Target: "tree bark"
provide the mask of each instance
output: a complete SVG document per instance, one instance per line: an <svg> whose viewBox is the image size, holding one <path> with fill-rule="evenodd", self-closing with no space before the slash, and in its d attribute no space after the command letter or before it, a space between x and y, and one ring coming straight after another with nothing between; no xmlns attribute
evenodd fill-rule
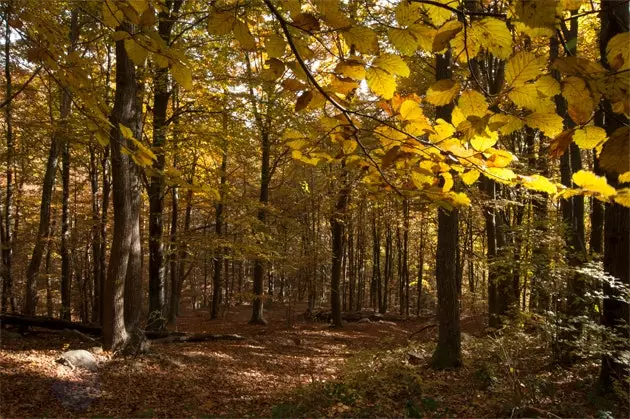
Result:
<svg viewBox="0 0 630 419"><path fill-rule="evenodd" d="M340 294L340 283L342 275L342 263L346 246L345 239L346 238L345 231L347 214L346 214L349 201L350 192L348 182L348 176L345 169L345 165L342 161L342 188L339 192L335 206L335 212L330 219L332 238L332 258L331 281L331 305L332 323L334 327L342 328L342 314Z"/></svg>
<svg viewBox="0 0 630 419"><path fill-rule="evenodd" d="M151 176L148 190L149 200L149 319L147 327L151 330L162 330L167 326L164 318L165 312L165 269L163 214L164 208L165 182L163 173L165 166L165 154L166 134L168 126L166 121L168 104L171 93L169 86L169 68L156 68L153 77L154 96L153 101L153 142L152 146L157 158L154 164L155 174ZM158 34L166 44L170 44L171 32L178 12L184 0L168 0L158 15Z"/></svg>
<svg viewBox="0 0 630 419"><path fill-rule="evenodd" d="M226 108L223 114L223 123L224 137L222 143L222 156L220 178L219 199L215 207L215 231L218 242L220 243L222 239L222 227L224 220L223 216L224 208L224 202L226 195L228 152L227 132L228 126L228 113ZM224 247L219 246L213 259L214 266L213 281L213 290L211 310L211 319L217 319L219 312L219 301L222 288L221 267L223 260Z"/></svg>
<svg viewBox="0 0 630 419"><path fill-rule="evenodd" d="M112 128L110 134L112 173L114 225L110 258L104 292L103 329L104 349L109 350L117 350L123 348L127 342L128 334L125 327L124 300L125 281L130 261L136 254L132 255L133 235L137 234L136 226L139 220L135 212L134 203L140 196L137 168L130 155L123 152L123 146L133 150L133 146L123 135L119 125L127 126L137 136L139 121L137 98L137 83L134 65L127 55L124 45L124 40L116 41L116 90L111 118ZM134 29L132 25L124 23L117 29L133 33Z"/></svg>
<svg viewBox="0 0 630 419"><path fill-rule="evenodd" d="M457 272L456 265L458 241L458 209L448 212L443 209L438 209L438 241L436 255L436 273L438 306L437 315L439 324L438 343L431 360L432 366L437 369L456 368L462 365L461 350L461 339L459 311L459 297L457 289ZM450 67L451 57L450 49L446 54L436 56L436 80L448 79L451 77ZM442 118L450 122L452 105L437 107L436 118Z"/></svg>
<svg viewBox="0 0 630 419"><path fill-rule="evenodd" d="M603 356L598 386L604 391L610 391L615 380L622 382L628 377L628 365L619 359L623 351L628 351L630 339L627 323L630 316L629 303L618 296L618 292L609 284L605 284L602 323L613 331L619 339L612 353ZM605 208L604 231L604 268L606 272L615 277L628 287L630 284L630 265L627 258L630 253L630 209L615 203L607 203ZM605 54L608 41L616 35L630 30L630 3L626 0L621 2L614 0L603 0L601 4L600 19L601 23L600 46L600 51L602 63L606 68L611 69ZM628 120L624 115L614 114L610 100L604 100L604 126L608 135L612 134L616 130L628 124ZM617 181L618 173L607 173L608 183L615 187L628 185L619 185Z"/></svg>

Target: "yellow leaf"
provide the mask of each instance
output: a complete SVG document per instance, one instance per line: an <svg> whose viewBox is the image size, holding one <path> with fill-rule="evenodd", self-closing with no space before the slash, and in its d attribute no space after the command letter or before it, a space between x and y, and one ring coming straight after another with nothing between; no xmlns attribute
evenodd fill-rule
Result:
<svg viewBox="0 0 630 419"><path fill-rule="evenodd" d="M131 129L121 123L119 123L119 127L120 131L123 136L124 137L128 139L134 139L134 135Z"/></svg>
<svg viewBox="0 0 630 419"><path fill-rule="evenodd" d="M630 182L630 171L627 171L627 172L620 174L618 178L619 183L626 183Z"/></svg>
<svg viewBox="0 0 630 419"><path fill-rule="evenodd" d="M193 87L192 73L190 69L186 66L182 64L178 63L174 63L171 70L173 77L177 82L181 86L186 89L191 90Z"/></svg>
<svg viewBox="0 0 630 419"><path fill-rule="evenodd" d="M480 44L484 48L494 56L501 59L507 59L512 52L512 35L505 21L491 17L487 17L475 23L473 27L475 32L475 38Z"/></svg>
<svg viewBox="0 0 630 419"><path fill-rule="evenodd" d="M348 60L346 61L339 62L335 68L335 72L345 77L351 78L357 80L361 80L365 79L365 65L357 60Z"/></svg>
<svg viewBox="0 0 630 419"><path fill-rule="evenodd" d="M581 187L584 191L600 195L606 198L613 196L616 194L615 188L607 184L606 178L602 176L598 176L592 172L583 170L581 170L572 175L572 180L577 186Z"/></svg>
<svg viewBox="0 0 630 419"><path fill-rule="evenodd" d="M447 196L450 202L451 202L456 206L470 206L471 202L469 197L465 194L460 192L451 192L453 191L449 192Z"/></svg>
<svg viewBox="0 0 630 419"><path fill-rule="evenodd" d="M281 58L284 56L286 47L286 41L281 36L277 35L271 35L266 42L266 50L269 56L273 58Z"/></svg>
<svg viewBox="0 0 630 419"><path fill-rule="evenodd" d="M540 75L543 62L530 52L523 51L516 54L509 60L505 67L505 77L507 85L511 87L518 87L523 85L527 82L536 78Z"/></svg>
<svg viewBox="0 0 630 419"><path fill-rule="evenodd" d="M545 192L549 194L554 194L557 192L557 188L554 183L547 178L536 174L531 176L522 176L521 183L528 189L536 191Z"/></svg>
<svg viewBox="0 0 630 419"><path fill-rule="evenodd" d="M541 113L535 112L523 118L525 123L532 128L538 129L548 137L553 138L561 132L562 132L564 124L562 117L554 113Z"/></svg>
<svg viewBox="0 0 630 419"><path fill-rule="evenodd" d="M469 186L475 183L478 179L480 175L479 171L475 169L472 169L468 171L461 174L460 177L465 185Z"/></svg>
<svg viewBox="0 0 630 419"><path fill-rule="evenodd" d="M513 132L519 130L523 127L523 122L522 120L511 115L503 114L496 114L491 117L488 125L489 129L493 130L497 130L503 135L508 135Z"/></svg>
<svg viewBox="0 0 630 419"><path fill-rule="evenodd" d="M344 15L344 14L341 10L341 5L339 0L318 0L314 2L314 3L322 16L323 19L331 28L336 29L343 28L351 25L352 23L350 19Z"/></svg>
<svg viewBox="0 0 630 419"><path fill-rule="evenodd" d="M516 106L542 113L550 113L555 112L555 104L550 97L540 93L535 83L528 83L515 88L514 88L509 91L508 96Z"/></svg>
<svg viewBox="0 0 630 419"><path fill-rule="evenodd" d="M522 32L533 38L541 36L550 37L554 35L561 12L559 1L519 0L510 4L509 16L515 21L514 24L517 29Z"/></svg>
<svg viewBox="0 0 630 419"><path fill-rule="evenodd" d="M577 146L583 149L592 149L604 143L607 138L606 132L603 128L592 126L588 126L582 129L577 129L573 135L573 140Z"/></svg>
<svg viewBox="0 0 630 419"><path fill-rule="evenodd" d="M620 71L630 69L630 32L623 32L612 37L608 43L606 50L606 58L613 71Z"/></svg>
<svg viewBox="0 0 630 419"><path fill-rule="evenodd" d="M547 74L541 77L534 83L540 95L551 98L556 95L560 94L560 85L558 81L552 76Z"/></svg>
<svg viewBox="0 0 630 419"><path fill-rule="evenodd" d="M394 76L379 68L375 67L369 67L366 72L366 78L368 86L375 94L384 98L385 99L391 99L393 96L396 89L396 82Z"/></svg>
<svg viewBox="0 0 630 419"><path fill-rule="evenodd" d="M209 18L208 17L207 28L209 34L214 35L226 35L232 31L236 22L236 18L234 17L233 13L229 12L219 12L211 14Z"/></svg>
<svg viewBox="0 0 630 419"><path fill-rule="evenodd" d="M614 196L614 201L619 204L625 207L630 207L630 188L625 188L617 190L617 194L618 195Z"/></svg>
<svg viewBox="0 0 630 419"><path fill-rule="evenodd" d="M353 140L344 140L342 143L342 150L345 155L351 154L357 147L357 142Z"/></svg>
<svg viewBox="0 0 630 419"><path fill-rule="evenodd" d="M384 70L393 75L396 75L404 77L408 77L410 74L410 69L401 57L397 55L386 53L388 54L383 54L378 57L372 62L372 66L378 67L383 70Z"/></svg>
<svg viewBox="0 0 630 419"><path fill-rule="evenodd" d="M444 179L444 184L442 187L442 192L447 192L451 190L454 184L452 175L448 172L444 172L439 175Z"/></svg>
<svg viewBox="0 0 630 419"><path fill-rule="evenodd" d="M395 9L395 14L396 20L400 26L407 26L412 24L418 19L420 12L421 14L422 5L418 3L412 3L405 1L400 1L397 5Z"/></svg>
<svg viewBox="0 0 630 419"><path fill-rule="evenodd" d="M457 20L451 20L446 22L443 26L439 28L433 40L432 47L432 52L438 52L442 51L448 47L450 42L463 28L463 24Z"/></svg>
<svg viewBox="0 0 630 419"><path fill-rule="evenodd" d="M424 7L432 23L436 26L440 26L449 19L451 18L453 13L449 10L443 7L428 4L424 4ZM437 2L455 9L459 6L459 0L437 0Z"/></svg>
<svg viewBox="0 0 630 419"><path fill-rule="evenodd" d="M489 149L484 152L486 156L486 165L489 167L505 167L509 165L516 157L511 153L509 151L496 149Z"/></svg>
<svg viewBox="0 0 630 419"><path fill-rule="evenodd" d="M434 132L429 135L430 140L435 143L438 143L448 138L452 137L456 130L454 126L441 118L436 121L436 123L433 127Z"/></svg>
<svg viewBox="0 0 630 419"><path fill-rule="evenodd" d="M125 39L124 44L125 50L130 59L137 65L143 64L147 57L148 52L145 48L140 45L133 39Z"/></svg>
<svg viewBox="0 0 630 419"><path fill-rule="evenodd" d="M419 105L416 101L412 100L405 100L401 105L399 111L402 121L423 120L425 119L423 112Z"/></svg>
<svg viewBox="0 0 630 419"><path fill-rule="evenodd" d="M369 28L362 26L355 26L343 32L344 39L348 47L354 46L359 53L371 55L377 55L379 52L378 38L376 33Z"/></svg>
<svg viewBox="0 0 630 419"><path fill-rule="evenodd" d="M475 135L470 141L471 146L476 150L482 152L494 146L497 142L499 137L497 132L495 131L486 130L484 133Z"/></svg>
<svg viewBox="0 0 630 419"><path fill-rule="evenodd" d="M427 91L425 100L429 103L438 106L446 105L452 102L458 93L460 88L460 84L450 79L436 81Z"/></svg>
<svg viewBox="0 0 630 419"><path fill-rule="evenodd" d="M512 170L505 168L489 167L485 169L484 174L490 178L490 179L495 181L501 183L512 185L517 177L515 173Z"/></svg>
<svg viewBox="0 0 630 419"><path fill-rule="evenodd" d="M388 37L391 43L404 55L411 55L417 50L418 46L418 41L412 30L408 29L391 28L388 32Z"/></svg>
<svg viewBox="0 0 630 419"><path fill-rule="evenodd" d="M305 147L308 143L307 141L300 139L296 140L293 140L286 143L287 146L293 150L300 150Z"/></svg>
<svg viewBox="0 0 630 419"><path fill-rule="evenodd" d="M99 144L104 147L108 145L109 143L109 134L102 131L103 130L99 130L95 132L95 137Z"/></svg>
<svg viewBox="0 0 630 419"><path fill-rule="evenodd" d="M424 189L433 185L435 178L432 176L426 174L413 171L411 174L411 179L415 186L419 189Z"/></svg>
<svg viewBox="0 0 630 419"><path fill-rule="evenodd" d="M458 101L458 108L462 111L463 115L467 118L472 115L472 116L483 117L486 113L488 109L488 105L486 101L484 96L480 93L474 90L465 90L462 94Z"/></svg>
<svg viewBox="0 0 630 419"><path fill-rule="evenodd" d="M359 82L349 78L344 78L332 75L332 80L330 86L335 92L344 95L346 95L359 87Z"/></svg>
<svg viewBox="0 0 630 419"><path fill-rule="evenodd" d="M127 2L131 5L138 15L142 15L148 8L149 4L148 0L131 0Z"/></svg>
<svg viewBox="0 0 630 419"><path fill-rule="evenodd" d="M250 32L247 23L240 20L237 20L234 24L233 28L235 37L241 46L245 50L256 50L256 43L254 38Z"/></svg>
<svg viewBox="0 0 630 419"><path fill-rule="evenodd" d="M421 23L415 23L410 25L408 29L412 32L416 39L418 47L427 52L432 52L433 45L433 41L437 33L437 30L429 27Z"/></svg>
<svg viewBox="0 0 630 419"><path fill-rule="evenodd" d="M115 28L119 26L122 22L124 18L124 14L116 5L113 1L109 0L102 3L102 11L103 19L107 26L111 28Z"/></svg>

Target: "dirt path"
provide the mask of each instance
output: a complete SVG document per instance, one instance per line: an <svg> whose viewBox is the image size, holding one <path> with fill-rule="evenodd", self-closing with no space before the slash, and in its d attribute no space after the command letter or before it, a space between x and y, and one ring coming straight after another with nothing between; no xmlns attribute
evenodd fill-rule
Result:
<svg viewBox="0 0 630 419"><path fill-rule="evenodd" d="M232 309L224 317L230 320L209 321L205 311L183 313L177 324L178 331L224 333L237 333L247 338L242 341L164 344L154 345L150 355L134 359L115 359L106 363L96 374L69 370L53 361L64 350L90 347L74 338L51 333L38 333L26 338L5 332L0 353L1 407L0 412L4 417L77 415L84 416L220 416L270 415L272 406L282 401L286 394L300 385L336 377L344 360L360 349L390 347L404 343L409 332L418 326L410 323L350 323L342 330L331 329L325 324L296 322L290 328L287 319L288 312L284 306L270 306L266 314L269 324L263 327L247 325L251 308L244 306ZM302 312L299 306L294 312Z"/></svg>

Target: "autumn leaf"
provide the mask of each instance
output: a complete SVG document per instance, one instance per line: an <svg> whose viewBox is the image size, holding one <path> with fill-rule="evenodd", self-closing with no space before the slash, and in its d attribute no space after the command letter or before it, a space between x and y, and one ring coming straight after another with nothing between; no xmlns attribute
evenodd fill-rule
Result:
<svg viewBox="0 0 630 419"><path fill-rule="evenodd" d="M395 77L388 72L377 67L369 67L366 72L366 78L368 86L375 94L384 98L385 99L391 99L393 96L396 89L396 84Z"/></svg>
<svg viewBox="0 0 630 419"><path fill-rule="evenodd" d="M630 128L627 126L623 126L612 133L604 145L601 153L599 157L600 166L606 171L619 174L630 171L630 146Z"/></svg>
<svg viewBox="0 0 630 419"><path fill-rule="evenodd" d="M338 63L335 68L335 72L340 75L346 77L351 78L357 80L361 80L365 79L366 70L364 64L356 60L346 60Z"/></svg>
<svg viewBox="0 0 630 419"><path fill-rule="evenodd" d="M355 26L343 32L344 39L348 47L354 46L357 51L363 54L373 55L377 55L379 52L378 38L376 34L372 29L362 26Z"/></svg>
<svg viewBox="0 0 630 419"><path fill-rule="evenodd" d="M451 103L459 92L460 87L459 83L449 79L447 79L438 81L429 87L427 91L425 100L431 104L438 106L443 106Z"/></svg>
<svg viewBox="0 0 630 419"><path fill-rule="evenodd" d="M553 139L550 144L549 151L549 155L554 158L558 158L562 156L573 140L575 129L569 129L564 131Z"/></svg>
<svg viewBox="0 0 630 419"><path fill-rule="evenodd" d="M313 92L309 91L304 91L298 98L295 105L295 111L298 112L306 108L309 104L313 98Z"/></svg>
<svg viewBox="0 0 630 419"><path fill-rule="evenodd" d="M574 183L585 191L607 198L615 195L616 193L615 188L614 188L608 184L605 177L597 175L589 171L581 170L571 176Z"/></svg>

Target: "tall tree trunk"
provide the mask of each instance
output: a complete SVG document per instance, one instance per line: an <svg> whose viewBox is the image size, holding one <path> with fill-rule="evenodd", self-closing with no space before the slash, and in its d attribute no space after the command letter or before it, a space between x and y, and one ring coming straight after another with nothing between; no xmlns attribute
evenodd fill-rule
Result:
<svg viewBox="0 0 630 419"><path fill-rule="evenodd" d="M156 68L153 77L153 87L154 93L153 104L153 148L157 158L154 164L155 174L151 176L148 190L149 200L149 315L148 328L152 330L163 330L166 325L164 320L165 310L165 269L163 214L164 210L165 182L163 173L165 166L165 153L166 135L168 126L166 117L171 90L169 88L169 67L164 68ZM158 15L158 34L167 45L170 43L172 29L183 0L167 0Z"/></svg>
<svg viewBox="0 0 630 419"><path fill-rule="evenodd" d="M628 376L628 364L621 359L623 351L628 352L630 339L627 323L630 316L629 303L617 295L618 291L609 284L605 284L602 322L616 334L619 340L614 349L613 353L609 353L603 357L599 380L599 387L605 391L611 390L614 380L624 381ZM604 268L606 272L618 279L626 286L630 286L630 265L627 258L630 253L630 209L615 203L607 203L605 208L604 231ZM602 0L600 18L601 22L600 51L602 63L606 68L611 69L605 54L608 41L616 35L630 30L630 3L626 0L622 2L614 0ZM605 100L603 105L605 113L604 126L608 135L628 124L628 119L620 114L614 114L610 100ZM619 185L617 179L619 173L607 172L608 184L616 187L628 185Z"/></svg>
<svg viewBox="0 0 630 419"><path fill-rule="evenodd" d="M332 323L334 327L342 327L342 311L340 295L340 284L342 276L342 261L345 249L345 230L350 191L348 183L348 176L345 169L345 163L342 161L342 188L339 192L335 206L335 212L330 219L332 238L332 258L331 281L331 305Z"/></svg>
<svg viewBox="0 0 630 419"><path fill-rule="evenodd" d="M378 308L380 312L382 308L382 288L381 283L380 254L380 236L377 224L376 208L373 207L372 214L373 257L372 270L372 275L370 289L370 299L371 305L374 310Z"/></svg>
<svg viewBox="0 0 630 419"><path fill-rule="evenodd" d="M462 363L461 354L461 341L459 305L459 297L457 289L457 271L456 267L458 230L458 210L454 209L449 212L438 208L438 241L436 255L436 273L438 306L437 315L439 326L437 346L433 354L431 362L433 367L439 369L459 367ZM446 54L436 56L436 80L450 79L451 53L449 49ZM450 122L452 105L437 107L436 118L442 118Z"/></svg>
<svg viewBox="0 0 630 419"><path fill-rule="evenodd" d="M114 227L110 257L104 293L103 324L103 336L104 348L108 350L116 350L126 345L128 336L125 326L124 303L125 281L132 252L132 236L136 234L136 226L139 220L135 215L134 198L140 196L137 168L130 155L123 152L123 146L133 149L133 145L124 137L119 124L129 127L136 136L138 132L139 120L137 101L137 83L134 65L128 56L124 46L124 40L116 41L116 90L111 118L112 128L110 134L112 172ZM117 29L132 33L134 29L132 25L124 23Z"/></svg>
<svg viewBox="0 0 630 419"><path fill-rule="evenodd" d="M218 242L222 241L222 225L224 221L223 215L224 209L224 202L226 195L227 169L228 159L228 144L227 140L228 118L228 112L226 108L223 114L223 127L224 137L222 143L222 156L220 178L219 199L215 208L215 231ZM211 309L211 319L217 319L219 312L219 300L222 288L221 267L223 260L223 254L225 249L219 246L213 259L214 267L212 304Z"/></svg>
<svg viewBox="0 0 630 419"><path fill-rule="evenodd" d="M98 199L99 185L97 158L95 146L92 143L89 148L90 155L89 166L89 170L91 193L92 216L91 247L93 287L93 291L91 320L96 323L100 322L101 302L102 297L100 293L100 281L101 277L100 272L101 267L98 259L101 251L102 244L100 240L99 228L100 216L100 204Z"/></svg>
<svg viewBox="0 0 630 419"><path fill-rule="evenodd" d="M70 149L68 135L64 133L62 149L62 210L61 233L61 244L60 248L61 262L61 308L60 315L61 319L69 321L71 318L71 293L72 271L72 259L69 248L70 234L69 192L70 184Z"/></svg>
<svg viewBox="0 0 630 419"><path fill-rule="evenodd" d="M13 173L14 147L13 128L12 89L11 66L11 32L10 23L12 8L12 2L8 1L5 5L5 67L6 89L6 97L8 101L5 107L6 141L7 145L6 158L6 183L4 232L2 254L4 269L4 276L2 310L6 312L6 300L8 297L12 312L16 311L14 292L12 282L12 254L13 244L12 223L13 207L12 203L13 193Z"/></svg>

